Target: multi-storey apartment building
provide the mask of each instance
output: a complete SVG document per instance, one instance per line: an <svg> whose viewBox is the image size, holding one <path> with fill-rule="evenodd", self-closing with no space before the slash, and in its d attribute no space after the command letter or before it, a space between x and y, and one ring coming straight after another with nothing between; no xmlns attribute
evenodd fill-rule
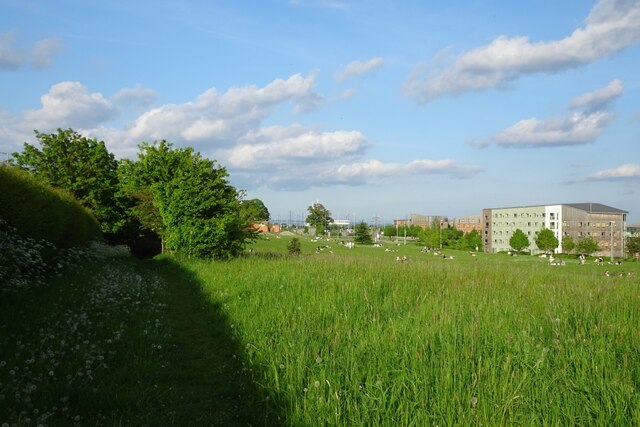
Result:
<svg viewBox="0 0 640 427"><path fill-rule="evenodd" d="M457 230L467 233L473 230L477 230L481 234L483 226L482 223L482 215L468 215L454 218L453 224Z"/></svg>
<svg viewBox="0 0 640 427"><path fill-rule="evenodd" d="M405 219L398 219L394 220L394 226L410 226L414 225L419 226L425 229L430 227L435 224L444 228L448 227L449 224L447 216L431 215L425 215L412 213L409 218Z"/></svg>
<svg viewBox="0 0 640 427"><path fill-rule="evenodd" d="M619 257L624 256L624 244L623 237L625 226L627 211L596 203L579 203L571 204L545 205L483 209L482 219L483 223L483 229L482 233L485 252L497 252L510 250L509 241L516 229L520 229L528 236L530 243L529 252L537 253L538 249L535 243L536 234L544 228L551 229L560 242L556 252L562 252L562 240L565 236L569 236L576 242L586 237L591 237L598 243L600 250L596 255Z"/></svg>

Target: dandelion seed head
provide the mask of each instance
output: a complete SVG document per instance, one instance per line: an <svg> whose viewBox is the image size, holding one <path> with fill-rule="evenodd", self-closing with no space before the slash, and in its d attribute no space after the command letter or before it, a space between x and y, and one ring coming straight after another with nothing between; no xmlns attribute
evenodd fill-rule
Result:
<svg viewBox="0 0 640 427"><path fill-rule="evenodd" d="M314 383L314 387L318 388L320 385L320 383L317 379Z"/></svg>

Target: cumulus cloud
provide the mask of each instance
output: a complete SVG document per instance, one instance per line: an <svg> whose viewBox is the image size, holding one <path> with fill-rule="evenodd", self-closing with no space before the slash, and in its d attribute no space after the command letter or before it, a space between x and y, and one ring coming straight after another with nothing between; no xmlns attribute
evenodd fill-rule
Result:
<svg viewBox="0 0 640 427"><path fill-rule="evenodd" d="M619 80L613 80L607 86L574 98L569 106L574 109L582 107L584 111L569 112L565 116L542 119L532 118L522 120L497 134L494 138L495 143L502 146L530 146L534 147L575 145L589 143L595 141L614 120L616 115L605 110L611 101L623 94L623 83Z"/></svg>
<svg viewBox="0 0 640 427"><path fill-rule="evenodd" d="M406 94L417 99L418 103L425 103L446 95L504 87L521 76L541 72L556 72L593 62L612 55L624 48L640 42L640 3L636 0L600 0L592 9L586 19L584 25L562 40L531 42L527 36L510 37L500 36L487 45L473 49L456 58L449 66L439 70L416 68L407 81L405 87Z"/></svg>
<svg viewBox="0 0 640 427"><path fill-rule="evenodd" d="M98 92L91 92L81 83L68 81L53 85L46 94L40 97L41 105L39 109L26 110L18 114L0 111L0 140L12 148L9 149L18 149L23 142L32 142L34 137L34 129L44 133L53 132L58 128L72 128L82 134L95 137L94 129L98 128L117 114L118 110L111 101Z"/></svg>
<svg viewBox="0 0 640 427"><path fill-rule="evenodd" d="M370 159L365 162L340 165L323 174L322 179L329 183L356 183L367 180L370 178L382 178L386 177L428 174L443 174L450 175L457 178L467 178L482 172L480 168L473 166L459 164L453 160L449 159L437 160L428 160L426 159L416 160L406 163L385 163L374 159Z"/></svg>
<svg viewBox="0 0 640 427"><path fill-rule="evenodd" d="M532 118L523 120L497 134L494 139L498 145L507 146L558 146L582 144L592 142L599 137L607 126L613 121L614 115L606 112L597 112L590 114L574 113L564 117L543 119Z"/></svg>
<svg viewBox="0 0 640 427"><path fill-rule="evenodd" d="M604 180L640 180L640 164L633 164L624 164L612 169L608 169L596 172L588 176L587 180L597 181Z"/></svg>
<svg viewBox="0 0 640 427"><path fill-rule="evenodd" d="M243 137L240 144L230 150L227 156L229 165L241 169L273 170L274 168L296 164L324 162L361 154L366 147L364 135L356 131L343 131L323 132L307 129L297 124L289 127L275 126L261 129L250 133Z"/></svg>
<svg viewBox="0 0 640 427"><path fill-rule="evenodd" d="M144 108L149 106L155 102L159 94L155 90L141 86L140 84L136 84L135 86L121 89L112 96L112 99L119 104L123 106L135 106L140 108Z"/></svg>
<svg viewBox="0 0 640 427"><path fill-rule="evenodd" d="M143 140L166 139L181 142L201 142L205 141L216 144L229 145L250 130L257 128L264 119L270 116L279 105L289 102L293 105L294 112L302 112L317 107L323 100L314 90L315 84L315 72L305 77L299 74L294 75L285 80L277 79L263 87L250 86L230 88L222 94L213 89L207 90L194 101L181 104L168 104L153 109L139 116L130 126L129 135L132 139Z"/></svg>
<svg viewBox="0 0 640 427"><path fill-rule="evenodd" d="M383 66L383 59L379 57L375 57L365 61L356 61L352 62L337 72L334 77L337 82L342 82L347 79L355 76L367 73L375 69L379 68Z"/></svg>
<svg viewBox="0 0 640 427"><path fill-rule="evenodd" d="M98 92L90 93L84 85L78 82L67 81L56 84L51 87L48 93L41 97L41 108L37 110L27 110L22 115L22 121L29 124L31 128L46 131L67 127L80 128L88 128L96 126L112 118L117 111L112 102Z"/></svg>
<svg viewBox="0 0 640 427"><path fill-rule="evenodd" d="M45 38L37 41L31 49L26 51L18 47L16 41L16 31L8 31L10 32L0 33L0 69L11 70L16 70L30 62L34 67L40 69L50 67L61 46L60 42L54 38Z"/></svg>
<svg viewBox="0 0 640 427"><path fill-rule="evenodd" d="M579 96L573 99L570 104L571 108L583 108L589 111L596 111L605 109L612 100L622 95L623 93L623 82L618 79L612 81L605 87Z"/></svg>

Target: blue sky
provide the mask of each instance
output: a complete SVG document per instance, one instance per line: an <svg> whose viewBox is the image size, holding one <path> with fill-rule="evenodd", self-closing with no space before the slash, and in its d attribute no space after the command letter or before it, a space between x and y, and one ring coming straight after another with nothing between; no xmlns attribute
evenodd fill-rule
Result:
<svg viewBox="0 0 640 427"><path fill-rule="evenodd" d="M48 132L67 127L104 141L115 156L135 158L139 142L165 139L179 146L190 146L229 169L231 183L266 204L274 219L301 219L310 203L321 202L338 218L372 221L375 215L386 222L414 213L455 216L479 214L482 208L555 203L597 202L628 210L630 222L640 222L640 0L486 1L482 2L412 1L277 0L254 2L220 1L58 1L0 0L0 153L19 151L24 142L34 142L33 131Z"/></svg>

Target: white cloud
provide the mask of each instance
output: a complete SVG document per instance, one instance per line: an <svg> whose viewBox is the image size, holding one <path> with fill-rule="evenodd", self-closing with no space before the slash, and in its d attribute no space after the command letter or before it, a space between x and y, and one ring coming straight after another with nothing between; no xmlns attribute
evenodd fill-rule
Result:
<svg viewBox="0 0 640 427"><path fill-rule="evenodd" d="M258 128L262 120L270 116L279 105L290 102L295 112L302 112L317 107L323 100L314 90L315 82L315 72L305 77L299 74L293 75L286 80L278 79L261 88L250 86L230 88L225 93L219 93L214 89L207 90L194 101L181 104L168 104L151 110L139 116L130 126L129 137L138 140L154 140L162 138L178 142L209 142L220 145L231 145L241 136L250 130Z"/></svg>
<svg viewBox="0 0 640 427"><path fill-rule="evenodd" d="M589 93L584 94L573 99L570 104L571 108L584 108L588 111L597 111L606 108L609 102L623 94L623 82L618 79L612 81L606 86Z"/></svg>
<svg viewBox="0 0 640 427"><path fill-rule="evenodd" d="M421 104L446 95L504 87L521 76L541 72L556 72L589 63L614 54L623 48L640 42L640 3L636 0L601 0L591 9L583 27L577 29L569 36L563 39L544 42L531 42L527 36L512 37L500 36L487 45L476 48L461 55L447 68L439 71L434 70L426 76L423 69L416 68L406 83L405 90L408 95L416 98Z"/></svg>
<svg viewBox="0 0 640 427"><path fill-rule="evenodd" d="M362 153L365 148L365 137L358 131L344 131L322 132L307 129L298 125L288 127L274 126L251 132L243 138L240 144L229 151L227 158L230 166L242 169L272 170L277 167L289 166L293 164L314 163L323 163L337 159L342 159Z"/></svg>
<svg viewBox="0 0 640 427"><path fill-rule="evenodd" d="M383 59L379 57L375 57L365 61L356 61L352 62L337 72L334 77L337 82L341 82L349 78L359 75L367 73L375 69L379 68L383 66Z"/></svg>
<svg viewBox="0 0 640 427"><path fill-rule="evenodd" d="M377 178L426 174L444 174L453 176L457 178L467 178L483 171L479 167L458 164L453 160L449 159L437 160L415 160L408 163L385 163L375 159L371 159L365 162L340 165L323 174L322 179L331 183L355 183L372 178Z"/></svg>
<svg viewBox="0 0 640 427"><path fill-rule="evenodd" d="M78 82L61 82L51 87L48 92L41 97L41 109L27 110L19 114L14 114L0 111L0 143L12 150L16 150L25 142L34 142L34 130L45 133L53 132L58 128L72 128L82 134L89 136L95 136L95 129L115 116L118 111L113 104L100 93L90 93L85 86Z"/></svg>
<svg viewBox="0 0 640 427"><path fill-rule="evenodd" d="M42 132L50 131L59 128L90 128L98 125L112 118L116 114L116 109L111 102L98 92L90 93L84 85L78 82L67 81L56 84L51 87L48 93L41 97L42 107L38 110L28 110L23 113L21 121L32 129L37 129Z"/></svg>
<svg viewBox="0 0 640 427"><path fill-rule="evenodd" d="M619 180L636 179L640 180L640 164L624 164L615 168L599 171L592 174L587 177L587 180Z"/></svg>
<svg viewBox="0 0 640 427"><path fill-rule="evenodd" d="M623 83L619 80L613 80L607 86L574 98L570 105L573 109L582 107L585 111L572 112L562 117L557 117L542 119L533 118L522 120L497 134L494 138L495 143L502 146L531 146L535 147L550 146L560 146L584 144L595 141L614 120L615 115L604 110L613 99L623 95Z"/></svg>
<svg viewBox="0 0 640 427"><path fill-rule="evenodd" d="M134 85L136 86L121 89L112 96L112 99L122 106L135 106L140 108L144 108L149 106L155 102L159 94L154 89L146 88L139 84Z"/></svg>
<svg viewBox="0 0 640 427"><path fill-rule="evenodd" d="M53 60L59 51L61 46L59 41L54 38L46 38L36 41L30 52L25 52L16 46L16 31L8 31L10 32L0 33L0 69L11 70L19 69L30 61L33 67L40 69L49 67L53 64Z"/></svg>
<svg viewBox="0 0 640 427"><path fill-rule="evenodd" d="M605 112L597 112L590 114L574 113L564 117L545 119L541 120L534 118L522 120L496 135L494 139L498 145L507 146L557 146L583 144L591 142L598 138L614 118L613 114Z"/></svg>
<svg viewBox="0 0 640 427"><path fill-rule="evenodd" d="M45 38L36 42L31 53L31 62L35 68L41 69L50 67L53 63L54 58L60 50L61 46L59 40L52 38Z"/></svg>

